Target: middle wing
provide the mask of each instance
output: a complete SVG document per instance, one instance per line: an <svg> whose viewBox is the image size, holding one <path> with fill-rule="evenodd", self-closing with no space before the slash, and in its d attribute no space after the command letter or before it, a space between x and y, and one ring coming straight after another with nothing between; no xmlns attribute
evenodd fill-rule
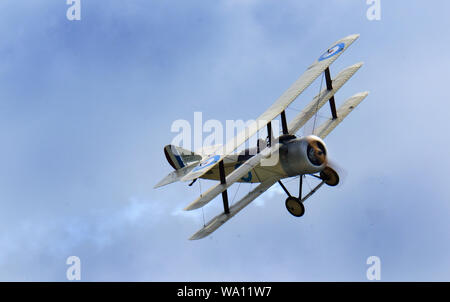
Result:
<svg viewBox="0 0 450 302"><path fill-rule="evenodd" d="M252 123L237 135L237 136L226 143L222 150L216 150L213 155L203 161L189 173L180 180L185 181L189 181L200 177L210 170L226 156L230 154L241 145L285 110L297 97L300 94L324 71L360 36L358 35L351 35L336 42L311 65L306 71L287 91L283 93L271 107L262 114Z"/></svg>

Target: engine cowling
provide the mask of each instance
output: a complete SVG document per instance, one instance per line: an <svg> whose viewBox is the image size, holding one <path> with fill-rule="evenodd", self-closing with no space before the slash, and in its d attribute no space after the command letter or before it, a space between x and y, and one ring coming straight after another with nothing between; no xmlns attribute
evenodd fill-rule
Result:
<svg viewBox="0 0 450 302"><path fill-rule="evenodd" d="M310 174L322 171L327 165L327 151L326 146L322 139L313 135L297 138L286 141L280 149L280 162L283 169L289 176L295 176L301 174Z"/></svg>

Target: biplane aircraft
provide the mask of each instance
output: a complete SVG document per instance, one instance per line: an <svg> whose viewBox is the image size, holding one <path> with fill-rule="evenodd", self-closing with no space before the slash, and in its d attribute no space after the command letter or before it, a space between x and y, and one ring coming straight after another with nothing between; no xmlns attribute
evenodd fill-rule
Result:
<svg viewBox="0 0 450 302"><path fill-rule="evenodd" d="M194 240L204 238L216 230L250 203L276 183L280 185L288 196L285 203L287 210L294 216L301 217L305 212L304 202L323 185L336 186L339 182L339 175L329 164L327 147L323 139L358 105L366 98L368 92L358 93L348 99L336 110L334 95L359 69L364 63L358 63L343 70L332 79L329 67L360 35L350 35L334 43L294 82L290 88L279 97L273 105L223 146L208 154L198 154L173 145L165 146L164 151L167 160L175 170L158 183L155 188L179 181L190 181L192 185L198 178L217 180L218 184L210 188L184 209L189 211L203 207L217 196L222 195L224 212L215 217L189 239ZM317 79L323 72L327 88L322 89L304 109L288 123L285 112L289 105ZM328 101L332 116L316 129L314 134L297 138L296 134ZM260 183L253 190L229 207L227 188L238 182ZM247 149L236 154L235 150L263 128L267 128L267 139L259 139L256 147ZM320 183L307 194L302 196L303 175L310 175L319 179ZM282 179L299 176L299 193L298 197L291 194L283 184ZM282 134L276 138L272 132L272 121L279 116L281 120ZM270 158L276 158L276 162L269 165L263 165Z"/></svg>

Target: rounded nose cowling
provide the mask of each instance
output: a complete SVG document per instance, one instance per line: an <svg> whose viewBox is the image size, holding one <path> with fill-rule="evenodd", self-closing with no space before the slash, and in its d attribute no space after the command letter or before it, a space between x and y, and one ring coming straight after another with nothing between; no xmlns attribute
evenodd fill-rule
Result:
<svg viewBox="0 0 450 302"><path fill-rule="evenodd" d="M310 174L319 172L325 168L327 164L327 150L324 142L318 137L312 135L310 136L294 139L286 143L280 150L280 160L282 168L288 176L295 176L301 174Z"/></svg>
<svg viewBox="0 0 450 302"><path fill-rule="evenodd" d="M316 140L310 140L308 144L307 151L307 155L309 160L313 165L318 166L322 166L325 162L326 164L326 150L324 145L320 142Z"/></svg>

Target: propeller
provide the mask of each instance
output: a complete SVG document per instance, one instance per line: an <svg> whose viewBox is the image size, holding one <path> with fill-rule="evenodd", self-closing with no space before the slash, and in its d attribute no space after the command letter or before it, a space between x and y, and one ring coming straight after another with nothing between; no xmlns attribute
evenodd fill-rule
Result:
<svg viewBox="0 0 450 302"><path fill-rule="evenodd" d="M314 165L321 166L326 160L326 153L325 148L322 144L317 141L310 141L308 147L308 156L310 160Z"/></svg>
<svg viewBox="0 0 450 302"><path fill-rule="evenodd" d="M332 171L328 171L328 172L324 170L324 173L329 173L333 171L339 176L338 177L338 183L335 185L339 187L342 186L345 182L348 174L347 170L340 165L335 161L329 158L327 160L327 168L324 169L330 168Z"/></svg>

